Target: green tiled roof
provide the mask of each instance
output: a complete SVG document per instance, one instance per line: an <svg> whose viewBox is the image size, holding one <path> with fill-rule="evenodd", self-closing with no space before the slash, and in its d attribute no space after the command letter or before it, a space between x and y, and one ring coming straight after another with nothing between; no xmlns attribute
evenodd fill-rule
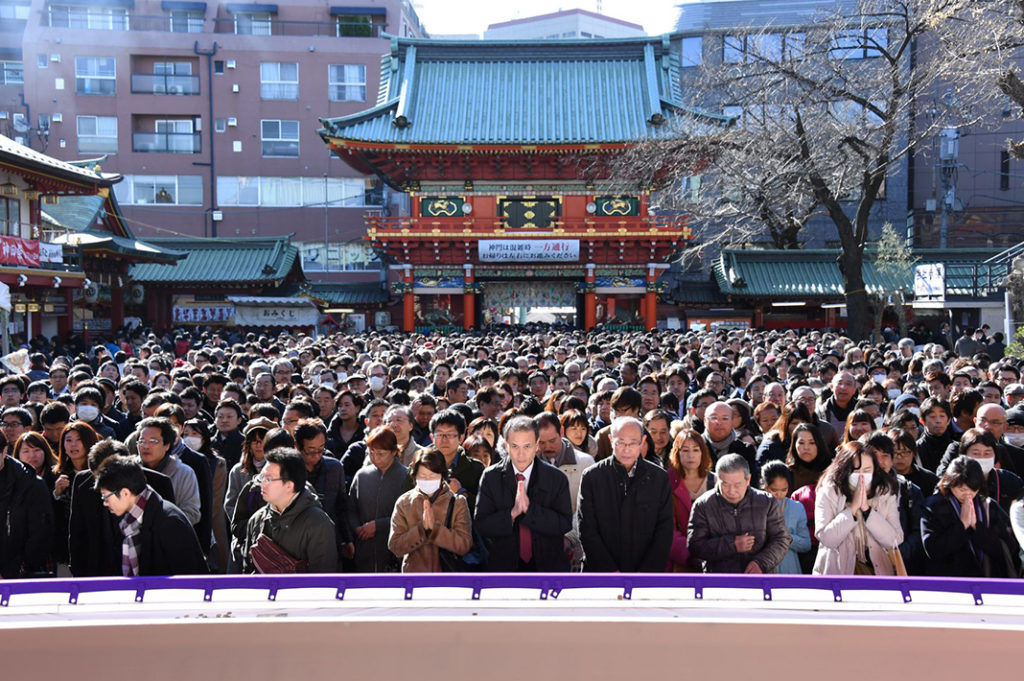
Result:
<svg viewBox="0 0 1024 681"><path fill-rule="evenodd" d="M718 287L723 294L735 296L801 300L806 299L838 298L844 295L843 279L838 264L839 250L792 250L724 249L713 265L713 273ZM996 254L998 250L980 249L959 249L954 252L931 249L918 249L913 252L920 264L941 262L946 264L947 278L947 294L952 295L967 295L976 270L987 271L988 266L982 265L984 260ZM901 289L908 293L913 293L913 270L904 278L897 280L879 270L875 265L873 250L865 251L864 268L864 280L868 294Z"/></svg>
<svg viewBox="0 0 1024 681"><path fill-rule="evenodd" d="M382 59L382 81L376 107L354 115L323 120L321 134L353 141L398 144L548 145L627 142L666 133L676 126L655 123L684 117L689 125L725 125L731 118L689 109L680 104L678 58L667 37L574 41L442 41L392 38L392 51Z"/></svg>
<svg viewBox="0 0 1024 681"><path fill-rule="evenodd" d="M74 231L84 231L93 227L97 220L98 214L105 202L105 198L99 195L85 195L81 196L61 196L57 204L46 204L42 210L44 221Z"/></svg>
<svg viewBox="0 0 1024 681"><path fill-rule="evenodd" d="M280 290L280 295L299 295L306 296L328 307L338 305L365 305L387 303L390 297L388 292L380 282L337 283L331 282L309 282L301 285L287 285Z"/></svg>
<svg viewBox="0 0 1024 681"><path fill-rule="evenodd" d="M133 280L142 283L165 284L199 284L204 283L227 284L252 284L275 285L280 284L297 264L298 249L290 244L290 235L274 238L203 239L181 238L162 238L149 240L154 244L165 248L187 253L189 257L175 265L140 264L132 267L130 275Z"/></svg>
<svg viewBox="0 0 1024 681"><path fill-rule="evenodd" d="M79 196L61 196L57 204L46 204L42 214L43 223L66 229L67 233L54 239L53 242L79 247L85 252L96 251L112 252L144 261L166 263L174 262L185 257L184 253L161 247L149 242L135 239L120 217L120 209L114 196L83 195Z"/></svg>

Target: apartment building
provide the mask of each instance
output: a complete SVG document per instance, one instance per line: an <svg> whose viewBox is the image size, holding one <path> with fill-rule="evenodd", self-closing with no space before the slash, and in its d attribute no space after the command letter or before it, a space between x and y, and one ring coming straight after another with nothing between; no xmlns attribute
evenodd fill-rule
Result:
<svg viewBox="0 0 1024 681"><path fill-rule="evenodd" d="M483 35L484 40L578 39L623 38L640 37L646 35L643 27L634 23L582 9L574 8L546 14L510 20L489 25Z"/></svg>
<svg viewBox="0 0 1024 681"><path fill-rule="evenodd" d="M9 50L12 66L3 66L4 84L0 86L0 131L63 160L105 156L102 168L126 177L114 188L126 220L138 237L270 237L291 234L311 279L358 281L379 279L380 267L363 241L366 213L388 212L388 193L378 180L358 175L331 155L317 134L320 117L347 115L373 106L379 83L380 59L390 48L388 35L423 37L425 32L408 0L361 0L360 6L318 4L305 0L270 3L229 3L176 0L32 0L31 4L1 6L0 21L0 50ZM20 24L23 31L15 48L10 39Z"/></svg>

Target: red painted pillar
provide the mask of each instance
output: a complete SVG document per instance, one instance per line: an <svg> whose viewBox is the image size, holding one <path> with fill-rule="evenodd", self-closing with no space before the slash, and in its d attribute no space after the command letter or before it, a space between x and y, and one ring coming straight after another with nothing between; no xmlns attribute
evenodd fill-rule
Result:
<svg viewBox="0 0 1024 681"><path fill-rule="evenodd" d="M403 286L404 290L403 301L403 331L412 333L415 329L415 305L413 289L414 281L411 266L407 264L403 271Z"/></svg>
<svg viewBox="0 0 1024 681"><path fill-rule="evenodd" d="M592 263L586 264L585 285L584 329L588 331L596 326L596 266Z"/></svg>
<svg viewBox="0 0 1024 681"><path fill-rule="evenodd" d="M464 270L465 274L464 285L463 310L463 323L464 329L468 331L473 329L475 324L475 298L474 285L473 264L464 264Z"/></svg>
<svg viewBox="0 0 1024 681"><path fill-rule="evenodd" d="M754 308L754 317L753 324L755 328L763 328L764 324L764 310L763 306L759 305Z"/></svg>
<svg viewBox="0 0 1024 681"><path fill-rule="evenodd" d="M657 326L657 315L656 270L653 266L649 265L647 270L645 302L644 307L645 326L647 330L654 330Z"/></svg>

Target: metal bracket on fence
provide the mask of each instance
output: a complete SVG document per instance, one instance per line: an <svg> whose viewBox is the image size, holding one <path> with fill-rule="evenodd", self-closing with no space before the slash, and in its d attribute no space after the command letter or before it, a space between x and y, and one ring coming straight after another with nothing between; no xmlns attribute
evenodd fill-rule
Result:
<svg viewBox="0 0 1024 681"><path fill-rule="evenodd" d="M343 583L337 590L335 595L335 599L340 601L344 600L346 589L345 585Z"/></svg>
<svg viewBox="0 0 1024 681"><path fill-rule="evenodd" d="M10 596L10 590L6 588L0 588L0 607L5 607L9 606Z"/></svg>
<svg viewBox="0 0 1024 681"><path fill-rule="evenodd" d="M623 600L631 600L632 596L633 586L632 580L624 580L623 589L623 594L622 596Z"/></svg>
<svg viewBox="0 0 1024 681"><path fill-rule="evenodd" d="M541 582L540 592L539 596L540 600L546 600L548 599L550 587L548 581Z"/></svg>
<svg viewBox="0 0 1024 681"><path fill-rule="evenodd" d="M477 579L473 583L472 600L480 600L483 586L481 580Z"/></svg>
<svg viewBox="0 0 1024 681"><path fill-rule="evenodd" d="M71 587L69 590L69 594L68 603L74 605L78 603L79 594L79 590L75 587Z"/></svg>
<svg viewBox="0 0 1024 681"><path fill-rule="evenodd" d="M975 586L972 590L972 594L974 598L976 605L983 605L984 601L979 587Z"/></svg>
<svg viewBox="0 0 1024 681"><path fill-rule="evenodd" d="M139 586L136 590L134 601L137 603L143 603L146 591L145 586Z"/></svg>
<svg viewBox="0 0 1024 681"><path fill-rule="evenodd" d="M703 587L699 584L694 585L694 596L695 600L703 600Z"/></svg>
<svg viewBox="0 0 1024 681"><path fill-rule="evenodd" d="M208 582L204 584L204 602L212 602L214 588L212 584Z"/></svg>
<svg viewBox="0 0 1024 681"><path fill-rule="evenodd" d="M267 597L269 601L276 601L278 592L278 581L271 581L268 586L268 595Z"/></svg>
<svg viewBox="0 0 1024 681"><path fill-rule="evenodd" d="M562 586L561 582L555 582L555 583L549 595L550 599L557 599L562 591Z"/></svg>
<svg viewBox="0 0 1024 681"><path fill-rule="evenodd" d="M772 588L766 582L762 582L761 586L763 594L763 601L772 601Z"/></svg>
<svg viewBox="0 0 1024 681"><path fill-rule="evenodd" d="M912 598L909 587L906 583L900 583L900 589L904 604L905 603L912 603Z"/></svg>
<svg viewBox="0 0 1024 681"><path fill-rule="evenodd" d="M404 600L412 600L413 596L413 591L414 589L413 582L410 580L405 582L405 591Z"/></svg>

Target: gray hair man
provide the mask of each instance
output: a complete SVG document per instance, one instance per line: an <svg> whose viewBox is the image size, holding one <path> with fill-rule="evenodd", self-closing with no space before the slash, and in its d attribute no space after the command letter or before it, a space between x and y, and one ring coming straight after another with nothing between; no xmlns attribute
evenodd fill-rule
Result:
<svg viewBox="0 0 1024 681"><path fill-rule="evenodd" d="M588 468L583 474L577 504L578 525L585 557L584 572L664 572L673 536L673 529L671 489L666 471L642 457L644 430L641 420L630 416L615 418L610 427L612 455Z"/></svg>
<svg viewBox="0 0 1024 681"><path fill-rule="evenodd" d="M793 540L788 532L781 507L772 495L752 488L750 470L746 460L740 455L728 454L719 459L716 466L717 485L695 501L691 510L687 541L690 553L702 561L704 571L718 573L770 573L780 564Z"/></svg>

